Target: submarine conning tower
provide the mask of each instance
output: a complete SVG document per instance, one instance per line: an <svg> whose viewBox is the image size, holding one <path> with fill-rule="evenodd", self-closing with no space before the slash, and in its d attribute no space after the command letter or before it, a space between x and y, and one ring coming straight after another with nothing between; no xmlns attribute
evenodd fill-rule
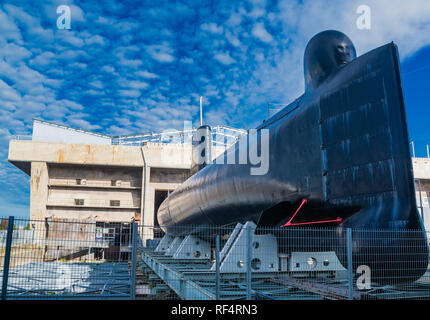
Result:
<svg viewBox="0 0 430 320"><path fill-rule="evenodd" d="M194 133L192 139L192 157L191 174L194 174L202 169L207 165L211 163L211 148L212 144L211 131L211 127L208 125L203 125L199 127Z"/></svg>

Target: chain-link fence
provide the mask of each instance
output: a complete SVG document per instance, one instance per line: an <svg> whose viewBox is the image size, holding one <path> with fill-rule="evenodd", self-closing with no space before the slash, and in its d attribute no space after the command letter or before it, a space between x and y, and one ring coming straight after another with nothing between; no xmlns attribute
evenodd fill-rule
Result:
<svg viewBox="0 0 430 320"><path fill-rule="evenodd" d="M59 219L33 220L10 217L1 219L0 228L0 289L2 299L127 299L134 298L134 287L137 239L137 223L109 223L90 221L78 221Z"/></svg>
<svg viewBox="0 0 430 320"><path fill-rule="evenodd" d="M332 228L258 228L251 222L242 225L217 227L201 226L187 226L174 228L170 234L164 236L160 228L141 226L139 232L143 240L138 259L138 287L145 299L200 299L204 300L221 299L233 300L242 299L298 300L331 299L430 299L429 249L428 236L421 230L363 230Z"/></svg>
<svg viewBox="0 0 430 320"><path fill-rule="evenodd" d="M227 300L250 299L288 300L341 299L430 299L429 248L428 236L421 230L363 230L335 228L307 228L292 226L272 228L259 228L252 222L228 226L188 226L169 228L169 234L165 235L160 227L140 226L135 223L113 223L48 219L40 221L9 217L0 220L0 291L2 299L167 299Z"/></svg>

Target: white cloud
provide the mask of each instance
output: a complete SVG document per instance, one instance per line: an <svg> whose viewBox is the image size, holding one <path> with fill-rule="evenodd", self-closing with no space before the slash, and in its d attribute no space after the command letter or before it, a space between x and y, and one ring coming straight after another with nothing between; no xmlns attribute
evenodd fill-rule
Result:
<svg viewBox="0 0 430 320"><path fill-rule="evenodd" d="M81 8L73 4L71 5L69 5L69 6L71 10L71 23L76 22L84 22L85 20L84 13Z"/></svg>
<svg viewBox="0 0 430 320"><path fill-rule="evenodd" d="M150 79L158 78L159 76L156 74L146 71L138 71L134 73L136 74L135 75L139 77Z"/></svg>
<svg viewBox="0 0 430 320"><path fill-rule="evenodd" d="M102 37L98 35L95 35L90 37L84 40L87 45L97 44L103 46L106 44L106 40Z"/></svg>
<svg viewBox="0 0 430 320"><path fill-rule="evenodd" d="M115 20L115 19L109 17L99 16L95 22L102 25L110 25L114 24Z"/></svg>
<svg viewBox="0 0 430 320"><path fill-rule="evenodd" d="M46 79L44 83L48 86L56 89L60 88L63 82L63 80L59 79Z"/></svg>
<svg viewBox="0 0 430 320"><path fill-rule="evenodd" d="M116 125L112 125L108 130L108 132L112 135L129 135L133 133L133 131L129 129L129 126L123 125L120 127L119 127Z"/></svg>
<svg viewBox="0 0 430 320"><path fill-rule="evenodd" d="M216 60L225 65L229 65L236 62L228 53L217 53L214 57Z"/></svg>
<svg viewBox="0 0 430 320"><path fill-rule="evenodd" d="M305 44L314 34L327 29L334 29L344 32L353 40L359 54L364 53L378 46L394 41L399 45L400 52L403 58L409 56L422 47L430 44L430 6L430 2L425 0L414 0L410 1L396 0L370 0L366 3L371 9L371 30L359 30L356 26L356 21L359 16L356 12L357 7L364 3L360 0L348 1L333 1L329 7L324 0L315 0L311 2L305 2L299 5L284 1L280 3L280 13L277 20L283 24L285 31L292 30L294 42Z"/></svg>
<svg viewBox="0 0 430 320"><path fill-rule="evenodd" d="M123 78L121 78L117 81L120 87L132 89L144 89L148 87L148 84L144 82L140 81L131 80Z"/></svg>
<svg viewBox="0 0 430 320"><path fill-rule="evenodd" d="M114 68L111 66L106 65L102 67L101 70L108 73L112 73L115 72L115 68Z"/></svg>
<svg viewBox="0 0 430 320"><path fill-rule="evenodd" d="M88 84L91 85L91 86L96 88L101 89L103 88L103 85L101 81L98 80L94 81L93 81Z"/></svg>
<svg viewBox="0 0 430 320"><path fill-rule="evenodd" d="M74 63L73 63L67 66L71 67L69 68L85 69L87 68L87 64L83 63L76 62Z"/></svg>
<svg viewBox="0 0 430 320"><path fill-rule="evenodd" d="M120 59L122 60L118 61L118 64L122 66L127 67L135 68L141 65L142 63L142 61L135 59Z"/></svg>
<svg viewBox="0 0 430 320"><path fill-rule="evenodd" d="M64 106L68 108L69 109L76 111L77 110L83 110L84 108L81 104L65 99L61 99L63 100L57 100L56 103Z"/></svg>
<svg viewBox="0 0 430 320"><path fill-rule="evenodd" d="M21 97L19 93L11 87L4 82L4 81L0 79L0 101L3 102L14 102L16 103L21 101Z"/></svg>
<svg viewBox="0 0 430 320"><path fill-rule="evenodd" d="M118 90L118 94L119 93L121 97L126 98L136 98L140 96L141 94L139 90Z"/></svg>
<svg viewBox="0 0 430 320"><path fill-rule="evenodd" d="M22 41L21 36L19 29L16 25L12 18L13 17L8 16L6 13L1 10L0 11L0 39L3 38L6 40L13 40L19 43L23 42Z"/></svg>
<svg viewBox="0 0 430 320"><path fill-rule="evenodd" d="M180 59L180 63L181 62L185 64L193 64L194 62L195 61L191 58L187 57Z"/></svg>
<svg viewBox="0 0 430 320"><path fill-rule="evenodd" d="M72 116L74 117L69 117L67 120L68 123L73 126L81 129L88 130L96 130L102 128L98 125L94 125L92 124L88 121L78 117L80 116L84 116L86 115L82 115L76 114Z"/></svg>
<svg viewBox="0 0 430 320"><path fill-rule="evenodd" d="M258 23L253 27L252 32L252 34L261 41L267 43L272 42L273 40L273 38L266 30L263 23Z"/></svg>
<svg viewBox="0 0 430 320"><path fill-rule="evenodd" d="M241 43L236 34L235 36L232 32L228 31L227 33L226 31L226 38L233 46L238 47L242 44Z"/></svg>
<svg viewBox="0 0 430 320"><path fill-rule="evenodd" d="M32 65L39 66L46 66L54 62L55 54L49 51L45 51L30 61L31 66Z"/></svg>
<svg viewBox="0 0 430 320"><path fill-rule="evenodd" d="M125 21L120 21L120 22L115 24L115 28L119 30L121 30L121 32L129 32L139 27L139 24L135 22Z"/></svg>
<svg viewBox="0 0 430 320"><path fill-rule="evenodd" d="M83 39L82 39L72 31L65 29L63 30L58 30L56 34L56 39L60 41L65 42L68 44L70 44L75 47L82 48L85 44Z"/></svg>
<svg viewBox="0 0 430 320"><path fill-rule="evenodd" d="M164 42L160 45L153 45L147 46L146 50L152 58L159 62L164 63L170 63L172 62L176 59L173 55L173 51L170 47L170 45L166 42Z"/></svg>
<svg viewBox="0 0 430 320"><path fill-rule="evenodd" d="M82 50L77 50L72 49L68 50L65 50L57 54L57 58L63 60L73 61L77 59L79 57L83 57L87 56L87 54L86 52Z"/></svg>
<svg viewBox="0 0 430 320"><path fill-rule="evenodd" d="M223 28L215 23L211 22L212 23L205 23L200 26L201 29L205 31L209 32L213 34L221 35L223 32Z"/></svg>
<svg viewBox="0 0 430 320"><path fill-rule="evenodd" d="M88 90L86 90L85 93L86 95L95 96L103 96L107 93L105 91L101 91L90 89Z"/></svg>
<svg viewBox="0 0 430 320"><path fill-rule="evenodd" d="M17 22L25 28L27 33L34 36L47 41L53 41L53 33L52 29L45 29L41 27L40 22L37 18L27 13L23 9L13 5L5 4L4 8L10 16L14 18Z"/></svg>
<svg viewBox="0 0 430 320"><path fill-rule="evenodd" d="M0 52L0 59L2 58L6 60L6 62L14 64L18 61L24 60L30 57L31 56L31 52L24 47L20 46L15 45L17 44L11 43L6 43L8 44L3 45L2 49Z"/></svg>

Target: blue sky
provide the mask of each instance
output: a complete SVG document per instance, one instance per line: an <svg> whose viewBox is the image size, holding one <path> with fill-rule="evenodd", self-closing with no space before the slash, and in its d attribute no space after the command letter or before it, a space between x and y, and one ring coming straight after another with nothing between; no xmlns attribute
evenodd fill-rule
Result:
<svg viewBox="0 0 430 320"><path fill-rule="evenodd" d="M267 115L267 103L288 103L304 91L302 57L307 42L314 34L327 29L336 29L345 32L353 41L359 55L380 45L393 41L399 45L410 135L415 144L417 155L425 156L426 144L430 142L429 120L430 24L430 0L396 0L342 1L338 0L284 1L85 1L18 1L2 1L0 5L0 209L0 215L29 215L29 177L7 162L8 143L12 136L31 134L32 118L38 118L80 128L113 135L131 134L182 127L184 120L198 121L199 95L205 96L205 121L211 125L221 124L244 128L256 127ZM371 30L359 30L356 25L357 15L356 8L364 3L371 8ZM72 9L70 30L58 30L57 25L57 7L64 4Z"/></svg>

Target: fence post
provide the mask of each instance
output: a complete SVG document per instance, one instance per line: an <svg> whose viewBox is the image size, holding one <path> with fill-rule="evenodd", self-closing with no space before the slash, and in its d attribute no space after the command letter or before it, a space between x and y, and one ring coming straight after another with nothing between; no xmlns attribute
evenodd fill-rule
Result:
<svg viewBox="0 0 430 320"><path fill-rule="evenodd" d="M247 300L251 300L251 253L252 255L251 246L251 236L252 238L251 231L251 227L247 226L246 231L246 282L246 298Z"/></svg>
<svg viewBox="0 0 430 320"><path fill-rule="evenodd" d="M424 215L423 206L422 195L422 191L420 179L416 179L418 182L419 191L420 207L421 215L423 223L424 225Z"/></svg>
<svg viewBox="0 0 430 320"><path fill-rule="evenodd" d="M137 231L138 225L137 227L137 222L132 223L132 254L131 275L131 291L130 298L131 300L135 300L136 288L136 278L137 258Z"/></svg>
<svg viewBox="0 0 430 320"><path fill-rule="evenodd" d="M6 243L5 254L4 259L3 270L2 289L1 296L1 300L6 300L7 296L8 277L10 260L11 251L14 221L14 216L9 216L8 221L8 225Z"/></svg>
<svg viewBox="0 0 430 320"><path fill-rule="evenodd" d="M119 235L120 233L119 240L119 249L118 262L121 262L121 255L122 239L122 231L123 223L121 223L120 226Z"/></svg>
<svg viewBox="0 0 430 320"><path fill-rule="evenodd" d="M215 258L216 266L215 264L216 270L216 300L220 300L220 296L219 292L220 288L220 247L220 237L217 233L216 238L216 243Z"/></svg>
<svg viewBox="0 0 430 320"><path fill-rule="evenodd" d="M348 300L353 300L353 274L352 253L352 235L351 228L347 228L346 230L347 234L347 256L348 276Z"/></svg>

